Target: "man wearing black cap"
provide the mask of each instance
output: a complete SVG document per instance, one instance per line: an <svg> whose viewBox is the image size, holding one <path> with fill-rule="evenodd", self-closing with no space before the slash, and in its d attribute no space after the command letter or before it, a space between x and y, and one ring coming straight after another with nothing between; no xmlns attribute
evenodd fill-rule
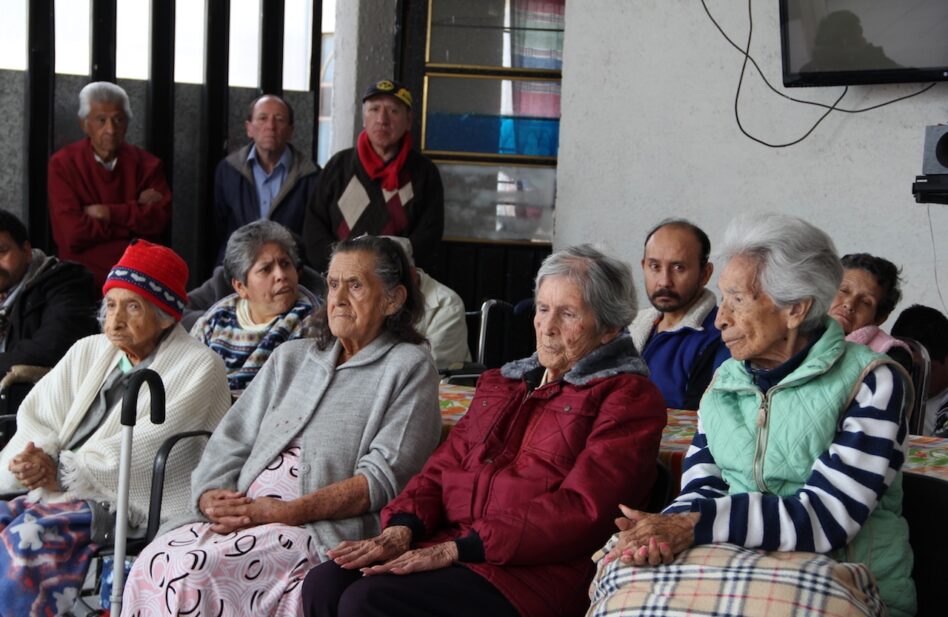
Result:
<svg viewBox="0 0 948 617"><path fill-rule="evenodd" d="M402 236L410 239L417 265L431 269L442 234L444 221L443 190L439 172L432 161L412 148L412 96L405 86L395 81L381 80L370 86L363 96L363 129L358 138L357 147L341 151L332 157L322 172L315 192L309 201L304 219L303 236L308 262L320 272L326 269L332 242L363 234Z"/></svg>

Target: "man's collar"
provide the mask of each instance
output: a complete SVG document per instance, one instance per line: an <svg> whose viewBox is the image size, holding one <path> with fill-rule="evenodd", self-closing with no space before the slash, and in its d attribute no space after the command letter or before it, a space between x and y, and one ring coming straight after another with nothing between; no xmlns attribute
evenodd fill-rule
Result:
<svg viewBox="0 0 948 617"><path fill-rule="evenodd" d="M293 162L293 154L289 143L287 143L277 163L274 167L275 171L281 164L288 172ZM247 157L248 162L252 161L256 164L259 165L255 144L251 144Z"/></svg>
<svg viewBox="0 0 948 617"><path fill-rule="evenodd" d="M109 171L113 171L117 163L118 154L114 157L108 162L104 161L93 149L94 158L98 164Z"/></svg>

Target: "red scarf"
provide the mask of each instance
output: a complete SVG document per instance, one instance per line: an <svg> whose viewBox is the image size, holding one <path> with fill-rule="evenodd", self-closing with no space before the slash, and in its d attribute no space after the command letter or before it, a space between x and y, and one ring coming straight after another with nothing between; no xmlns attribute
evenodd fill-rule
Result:
<svg viewBox="0 0 948 617"><path fill-rule="evenodd" d="M375 180L382 178L381 187L388 191L396 191L400 188L399 175L404 165L413 144L411 133L407 131L403 136L400 150L395 158L388 162L383 161L372 147L364 129L358 137L357 146L357 153L361 164L371 179Z"/></svg>

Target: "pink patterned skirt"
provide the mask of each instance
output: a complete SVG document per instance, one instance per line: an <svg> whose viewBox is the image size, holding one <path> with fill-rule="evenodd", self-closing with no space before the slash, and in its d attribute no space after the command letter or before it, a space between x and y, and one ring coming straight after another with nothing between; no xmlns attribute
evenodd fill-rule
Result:
<svg viewBox="0 0 948 617"><path fill-rule="evenodd" d="M135 561L123 594L123 615L146 617L187 614L213 617L220 615L246 615L284 617L301 615L300 598L302 580L311 568L319 563L315 542L305 528L276 524L251 527L224 536L213 532L208 523L192 523L156 537ZM247 495L252 498L271 497L289 500L299 498L298 462L300 449L297 439L273 461L248 488Z"/></svg>

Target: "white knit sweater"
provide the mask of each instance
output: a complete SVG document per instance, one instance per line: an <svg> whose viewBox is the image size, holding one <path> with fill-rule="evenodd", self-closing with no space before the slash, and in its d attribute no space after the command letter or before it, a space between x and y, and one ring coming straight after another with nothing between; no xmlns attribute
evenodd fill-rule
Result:
<svg viewBox="0 0 948 617"><path fill-rule="evenodd" d="M60 463L63 492L51 493L38 489L30 495L52 502L83 499L116 503L122 427L120 423L121 400L116 403L98 429L75 451L60 451L70 440L110 372L118 363L123 353L102 334L87 337L74 344L63 358L32 390L20 406L17 415L17 431L0 454L0 493L26 490L8 469L10 461L31 441ZM229 407L231 401L223 363L219 356L191 337L176 324L160 344L150 368L162 377L166 393L166 418L163 424L155 425L150 422L150 392L143 386L138 401L138 412L133 441L129 498L129 519L134 526L142 524L147 516L153 459L158 448L167 437L183 431L213 429ZM162 519L187 509L190 473L199 460L202 444L191 440L176 447L169 460L162 511Z"/></svg>

